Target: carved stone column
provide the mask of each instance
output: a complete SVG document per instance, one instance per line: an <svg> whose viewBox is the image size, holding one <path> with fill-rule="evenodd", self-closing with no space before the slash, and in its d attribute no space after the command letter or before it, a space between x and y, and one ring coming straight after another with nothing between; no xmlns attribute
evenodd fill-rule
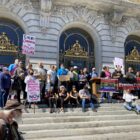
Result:
<svg viewBox="0 0 140 140"><path fill-rule="evenodd" d="M52 8L52 0L40 0L40 26L42 31L45 32L47 29L49 25L51 12Z"/></svg>

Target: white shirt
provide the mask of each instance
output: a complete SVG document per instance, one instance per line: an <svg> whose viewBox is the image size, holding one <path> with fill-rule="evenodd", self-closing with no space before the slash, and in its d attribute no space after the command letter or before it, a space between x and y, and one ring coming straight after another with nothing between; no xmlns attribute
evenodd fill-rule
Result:
<svg viewBox="0 0 140 140"><path fill-rule="evenodd" d="M56 76L56 74L57 76L56 71L54 71L50 69L50 70L47 71L47 75L50 75L50 79L47 79L48 84L50 82L54 84L55 82Z"/></svg>
<svg viewBox="0 0 140 140"><path fill-rule="evenodd" d="M124 98L125 102L132 102L132 100L138 98L134 96L130 93L124 93L123 96L123 100Z"/></svg>
<svg viewBox="0 0 140 140"><path fill-rule="evenodd" d="M35 80L35 77L30 75L27 75L25 78L24 82L26 85L25 91L27 92L27 82L30 80Z"/></svg>

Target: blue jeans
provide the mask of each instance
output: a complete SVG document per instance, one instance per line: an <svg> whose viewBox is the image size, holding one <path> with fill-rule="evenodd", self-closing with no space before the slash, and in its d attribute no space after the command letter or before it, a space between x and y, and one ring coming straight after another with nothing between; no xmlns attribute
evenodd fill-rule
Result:
<svg viewBox="0 0 140 140"><path fill-rule="evenodd" d="M140 106L139 105L135 105L131 102L125 102L124 105L125 108L130 111L134 109L134 110L139 111L140 111Z"/></svg>
<svg viewBox="0 0 140 140"><path fill-rule="evenodd" d="M101 102L103 102L103 98L105 97L106 94L106 97L109 103L110 101L111 103L111 98L110 93L108 93L104 92L106 93L101 93Z"/></svg>
<svg viewBox="0 0 140 140"><path fill-rule="evenodd" d="M94 105L92 100L90 99L91 100L86 99L82 99L82 108L85 109L86 103L88 103L89 101L91 109L94 109Z"/></svg>
<svg viewBox="0 0 140 140"><path fill-rule="evenodd" d="M0 91L0 106L2 109L5 105L8 97L8 94L4 91Z"/></svg>

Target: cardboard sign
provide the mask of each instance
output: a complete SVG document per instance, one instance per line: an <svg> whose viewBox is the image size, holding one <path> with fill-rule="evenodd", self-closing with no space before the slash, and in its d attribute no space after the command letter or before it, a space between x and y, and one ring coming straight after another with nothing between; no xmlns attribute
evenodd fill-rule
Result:
<svg viewBox="0 0 140 140"><path fill-rule="evenodd" d="M35 36L32 36L24 34L23 37L23 41L22 50L22 54L30 55L34 55L35 53Z"/></svg>
<svg viewBox="0 0 140 140"><path fill-rule="evenodd" d="M58 77L59 81L63 82L64 81L70 81L70 75L62 75Z"/></svg>
<svg viewBox="0 0 140 140"><path fill-rule="evenodd" d="M27 83L27 98L28 102L36 102L40 101L40 85L38 80L29 80Z"/></svg>

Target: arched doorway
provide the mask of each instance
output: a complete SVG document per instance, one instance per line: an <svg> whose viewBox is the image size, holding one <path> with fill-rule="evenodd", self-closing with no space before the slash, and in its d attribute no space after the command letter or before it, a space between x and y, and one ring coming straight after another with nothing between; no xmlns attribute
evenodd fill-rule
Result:
<svg viewBox="0 0 140 140"><path fill-rule="evenodd" d="M94 66L95 66L94 49L94 43L90 35L85 31L79 28L71 28L67 30L66 30L61 34L59 44L59 63L64 63L67 68L68 68L72 66L79 66L77 67L81 68L87 67L89 69Z"/></svg>
<svg viewBox="0 0 140 140"><path fill-rule="evenodd" d="M140 37L135 35L129 35L126 40L125 45L125 69L127 72L128 67L132 67L136 73L136 71L140 71Z"/></svg>
<svg viewBox="0 0 140 140"><path fill-rule="evenodd" d="M0 65L9 65L9 64L14 62L14 59L18 58L19 59L23 61L25 61L25 55L22 55L21 50L23 36L24 32L20 26L16 23L10 20L1 18L0 21Z"/></svg>

